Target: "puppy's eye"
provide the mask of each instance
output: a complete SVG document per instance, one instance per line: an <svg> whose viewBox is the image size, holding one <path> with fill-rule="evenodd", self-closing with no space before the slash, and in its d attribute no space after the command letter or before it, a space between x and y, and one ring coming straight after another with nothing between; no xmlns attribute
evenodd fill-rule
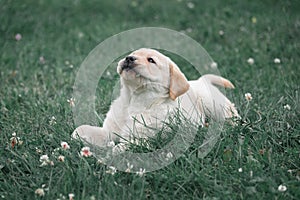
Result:
<svg viewBox="0 0 300 200"><path fill-rule="evenodd" d="M151 58L147 58L148 62L155 64L156 64L156 63L153 58L149 57Z"/></svg>

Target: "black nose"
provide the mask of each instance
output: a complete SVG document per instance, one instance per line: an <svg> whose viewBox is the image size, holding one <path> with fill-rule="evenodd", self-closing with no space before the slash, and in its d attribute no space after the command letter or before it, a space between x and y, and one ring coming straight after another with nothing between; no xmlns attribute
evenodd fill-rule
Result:
<svg viewBox="0 0 300 200"><path fill-rule="evenodd" d="M132 56L127 56L125 59L126 62L129 63L133 63L136 59L136 57Z"/></svg>

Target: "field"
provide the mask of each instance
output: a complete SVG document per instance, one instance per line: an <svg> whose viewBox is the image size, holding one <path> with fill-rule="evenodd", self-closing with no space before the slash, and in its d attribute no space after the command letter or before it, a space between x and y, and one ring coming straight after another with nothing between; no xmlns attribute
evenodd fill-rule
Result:
<svg viewBox="0 0 300 200"><path fill-rule="evenodd" d="M137 0L131 1L96 1L70 0L62 1L26 0L22 1L2 0L0 4L0 176L0 199L248 199L300 199L300 96L299 92L300 64L300 4L297 0L277 1L273 0L257 1L240 1L236 0L222 1L198 1L194 0L146 1ZM162 27L185 33L202 45L218 65L221 75L231 80L237 88L225 92L238 108L244 122L234 126L226 126L212 151L205 158L199 158L196 149L199 144L196 140L183 156L164 168L144 174L128 173L113 170L100 162L94 156L86 157L79 155L84 144L71 139L70 135L75 127L73 120L72 108L73 87L78 69L89 52L101 42L112 35L138 27ZM118 78L114 62L99 82L97 90L96 111L104 115L107 111L111 102L112 89ZM172 55L188 78L192 79L198 76L185 61ZM67 142L71 148L64 150L61 146L62 141ZM245 100L245 93L251 93L252 100Z"/></svg>

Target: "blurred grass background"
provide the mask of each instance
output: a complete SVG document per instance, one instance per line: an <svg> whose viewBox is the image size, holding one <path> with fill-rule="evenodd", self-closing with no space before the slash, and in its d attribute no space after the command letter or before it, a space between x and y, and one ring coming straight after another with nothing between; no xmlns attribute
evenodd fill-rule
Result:
<svg viewBox="0 0 300 200"><path fill-rule="evenodd" d="M300 5L299 1L240 1L236 0L220 1L189 1L183 0L155 1L89 1L27 0L23 1L1 0L0 5L0 124L0 199L30 199L39 198L34 192L43 185L45 190L44 199L59 199L68 198L68 193L75 193L75 199L242 199L300 199L300 173L299 80L300 70L299 65ZM97 159L77 156L82 144L70 140L70 134L74 128L71 109L67 101L72 97L72 88L77 70L83 60L96 45L110 36L126 30L145 26L163 27L183 32L199 42L217 63L222 75L232 80L236 87L235 91L228 91L230 97L235 103L247 123L236 127L228 127L213 151L205 159L199 159L193 151L187 151L184 156L164 169L141 176L119 172L113 175L106 173L106 165L97 164ZM105 114L110 104L110 89L118 78L113 65L110 72L99 81L98 111ZM60 147L60 141L67 141L72 148L68 151L58 151L66 157L63 163L57 161L57 153L53 150ZM54 166L40 167L39 157L46 153L54 162ZM196 78L194 72L179 59L178 64L189 78ZM23 143L22 145L11 146L11 138L14 131ZM243 96L247 91L253 95L253 100L247 103ZM284 184L288 189L284 192L278 191L278 186ZM251 66L246 60L251 57L255 60ZM49 123L53 115L56 119L56 124ZM279 58L282 63L274 64L274 58ZM19 33L23 37L18 42L15 37ZM292 109L283 109L288 104ZM238 142L243 138L243 143Z"/></svg>

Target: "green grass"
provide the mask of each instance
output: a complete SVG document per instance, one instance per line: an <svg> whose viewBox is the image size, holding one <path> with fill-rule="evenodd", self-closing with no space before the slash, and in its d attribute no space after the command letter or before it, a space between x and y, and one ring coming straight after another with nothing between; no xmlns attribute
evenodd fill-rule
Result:
<svg viewBox="0 0 300 200"><path fill-rule="evenodd" d="M1 0L0 5L0 49L0 199L62 199L70 193L74 193L76 199L157 199L300 199L300 114L299 110L300 40L300 3L296 1L252 1L248 3L236 0L224 1L194 1L194 9L187 8L187 1L97 1L30 1L17 1ZM106 173L107 167L92 157L86 158L79 156L82 144L76 141L71 141L70 134L74 128L72 112L67 100L72 97L72 89L77 71L82 61L96 45L110 36L125 30L144 26L157 26L185 32L200 43L218 64L221 74L231 80L236 86L235 91L228 91L227 95L234 101L245 123L234 127L229 126L222 132L221 137L212 151L203 159L198 158L195 148L202 143L196 140L191 147L182 157L163 169L140 176L119 171L113 175ZM109 109L111 92L107 90L114 85L117 78L113 65L110 75L100 80L98 90L97 111L104 114ZM175 59L189 79L198 77L185 62L175 57ZM39 159L42 154L47 154L55 165L41 167ZM23 143L12 148L10 140L14 131ZM68 142L72 149L54 151L59 147L62 140ZM45 197L35 196L35 190L44 184ZM247 103L244 97L245 92L250 92L254 99ZM277 190L281 183L288 188L284 193ZM14 35L21 32L23 38L16 42ZM65 162L57 162L58 155L65 155ZM53 115L56 119L56 124L50 126L49 121ZM246 62L249 57L254 58L255 62L252 66ZM39 56L45 56L45 65L39 62ZM273 61L277 57L281 59L281 63L276 65ZM291 110L283 109L286 104L290 104ZM224 36L219 35L220 30L224 30Z"/></svg>

